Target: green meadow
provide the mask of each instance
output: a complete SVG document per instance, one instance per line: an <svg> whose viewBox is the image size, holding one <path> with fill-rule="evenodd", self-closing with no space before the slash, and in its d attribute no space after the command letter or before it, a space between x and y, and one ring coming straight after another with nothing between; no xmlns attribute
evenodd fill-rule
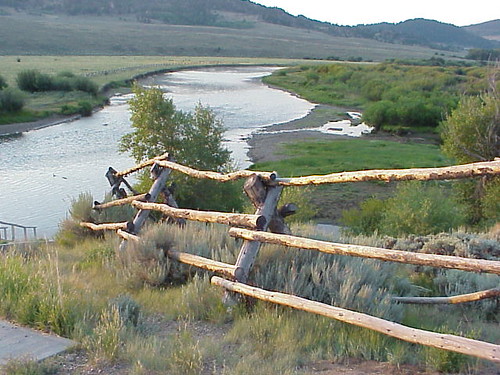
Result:
<svg viewBox="0 0 500 375"><path fill-rule="evenodd" d="M254 164L252 168L259 170L274 170L284 177L289 177L332 173L336 172L372 169L390 169L428 167L436 167L449 165L450 161L443 156L438 145L407 142L388 141L367 137L363 139L350 139L328 140L321 141L315 140L295 142L282 145L279 153L284 159L272 162L265 162Z"/></svg>

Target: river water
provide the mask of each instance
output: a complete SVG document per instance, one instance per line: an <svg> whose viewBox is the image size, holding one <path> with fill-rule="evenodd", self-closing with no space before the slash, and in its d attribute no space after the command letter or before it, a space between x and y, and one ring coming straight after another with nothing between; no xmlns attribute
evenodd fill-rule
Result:
<svg viewBox="0 0 500 375"><path fill-rule="evenodd" d="M10 137L0 137L0 220L38 228L39 237L51 238L56 232L60 221L67 215L71 200L81 192L91 192L96 200L101 200L109 188L104 175L110 165L119 171L134 165L134 161L126 155L118 153L117 146L120 138L130 131L130 114L125 95L111 98L111 104L91 117ZM161 87L174 101L178 109L189 111L199 102L212 108L223 121L226 128L227 147L231 150L239 168L244 168L250 165L246 155L247 147L245 140L251 132L264 126L288 121L305 116L315 105L279 90L270 88L260 82L262 77L271 73L275 69L266 67L240 67L182 71L154 76L145 80L143 84Z"/></svg>

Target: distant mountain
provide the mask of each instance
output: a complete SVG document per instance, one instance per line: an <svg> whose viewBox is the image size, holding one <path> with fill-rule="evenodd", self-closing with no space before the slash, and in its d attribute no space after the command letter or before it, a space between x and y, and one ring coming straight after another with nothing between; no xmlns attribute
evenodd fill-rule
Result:
<svg viewBox="0 0 500 375"><path fill-rule="evenodd" d="M471 33L472 33L485 39L492 40L500 42L500 19L495 20L473 25L465 26L464 29Z"/></svg>
<svg viewBox="0 0 500 375"><path fill-rule="evenodd" d="M485 39L464 29L454 25L426 19L414 19L395 24L384 23L369 25L360 25L356 27L354 33L358 36L376 39L380 41L404 44L418 45L422 45L438 49L450 49L455 50L467 48L493 48L500 45L493 41Z"/></svg>
<svg viewBox="0 0 500 375"><path fill-rule="evenodd" d="M303 16L294 16L279 8L271 8L245 0L48 0L0 0L0 7L30 14L85 16L109 16L127 20L127 22L138 22L146 24L159 24L221 27L239 29L249 29L254 27L257 22L325 33L337 37L351 37L373 39L382 42L430 47L430 48L456 51L471 48L496 48L500 43L482 38L480 34L469 29L425 19L415 19L395 24L385 23L371 25L347 26L340 26L307 18Z"/></svg>

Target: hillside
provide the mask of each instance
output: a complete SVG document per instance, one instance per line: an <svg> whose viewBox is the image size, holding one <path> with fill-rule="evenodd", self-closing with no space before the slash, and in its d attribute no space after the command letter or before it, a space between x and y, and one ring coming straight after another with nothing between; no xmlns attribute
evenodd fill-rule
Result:
<svg viewBox="0 0 500 375"><path fill-rule="evenodd" d="M148 23L139 22L134 18L119 16L102 16L35 14L11 11L8 15L0 16L0 34L3 38L0 48L0 55L159 55L204 56L268 57L287 58L333 58L382 61L389 58L429 58L442 52L423 47L413 46L404 46L359 38L336 37L319 31L314 31L273 24L254 20L252 28L234 28L210 26L178 25L165 24L156 22Z"/></svg>
<svg viewBox="0 0 500 375"><path fill-rule="evenodd" d="M112 21L109 26L120 31L132 31L132 35L139 34L145 30L154 31L146 25L162 26L166 25L216 27L217 31L206 29L181 29L174 32L205 34L211 35L208 40L197 40L194 47L190 35L185 46L168 44L156 51L139 46L131 47L128 42L107 48L113 53L127 53L152 54L164 53L162 49L178 54L199 55L212 54L233 56L316 57L340 56L344 58L361 55L353 51L335 51L338 40L325 42L326 37L319 34L341 38L363 38L385 43L411 45L461 52L466 48L495 48L497 43L469 32L465 29L435 21L419 19L393 24L384 23L375 25L341 26L309 19L303 16L293 16L278 8L270 8L245 0L123 0L118 3L111 0L89 0L84 2L73 0L0 0L0 13L4 26L2 35L7 35L6 45L0 53L22 53L7 46L20 42L15 34L19 28L9 29L10 23L34 22L48 38L41 39L35 31L25 39L36 47L41 44L46 49L67 51L68 47L58 48L48 44L60 42L51 38L65 27L58 21L69 19L68 24L78 25L71 34L78 32L82 37L83 47L88 39L95 39L96 48L84 48L90 53L102 53L99 40L103 35L98 24ZM285 56L281 53L269 55L275 50L276 43L268 50L264 41L262 51L220 51L229 44L213 35L228 34L236 37L243 35L257 38L257 44L261 41L263 28L276 34L264 34L264 39L270 35L286 40L278 40L290 53ZM366 45L355 40L350 40L359 52ZM247 40L240 40L236 43L247 49ZM18 16L35 17L28 21L18 20ZM375 48L392 49L375 44ZM362 56L371 60L370 52ZM381 53L389 57L399 57L389 54ZM28 53L41 53L30 49ZM28 35L32 27L28 26ZM302 34L297 40L296 34ZM303 34L312 34L310 38ZM304 45L304 38L309 40Z"/></svg>
<svg viewBox="0 0 500 375"><path fill-rule="evenodd" d="M500 19L491 21L475 25L466 26L465 29L469 32L479 36L485 39L492 40L500 42Z"/></svg>
<svg viewBox="0 0 500 375"><path fill-rule="evenodd" d="M460 27L431 20L421 19L414 19L395 24L384 23L355 27L355 35L362 37L371 37L377 40L389 42L405 44L422 45L433 48L442 49L459 50L465 48L493 48L499 44L491 40L487 40Z"/></svg>

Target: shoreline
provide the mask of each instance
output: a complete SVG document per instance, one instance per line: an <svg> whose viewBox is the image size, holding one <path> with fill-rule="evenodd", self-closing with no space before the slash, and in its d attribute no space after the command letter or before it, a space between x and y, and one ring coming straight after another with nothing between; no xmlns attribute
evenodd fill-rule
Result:
<svg viewBox="0 0 500 375"><path fill-rule="evenodd" d="M291 142L305 140L352 139L352 137L346 135L330 134L321 133L315 130L308 131L303 129L320 127L329 122L339 121L348 119L346 112L349 109L323 104L317 104L308 114L301 118L282 123L268 126L258 129L264 133L253 132L247 141L249 148L247 155L252 163L281 160L284 156L280 152L280 145ZM292 131L278 134L270 134L265 132L273 132L275 131Z"/></svg>
<svg viewBox="0 0 500 375"><path fill-rule="evenodd" d="M31 122L18 123L14 123L10 124L0 125L0 137L5 137L18 135L26 132L43 129L44 128L61 124L75 121L81 118L83 116L79 115L66 116L60 115L54 115L43 119Z"/></svg>

